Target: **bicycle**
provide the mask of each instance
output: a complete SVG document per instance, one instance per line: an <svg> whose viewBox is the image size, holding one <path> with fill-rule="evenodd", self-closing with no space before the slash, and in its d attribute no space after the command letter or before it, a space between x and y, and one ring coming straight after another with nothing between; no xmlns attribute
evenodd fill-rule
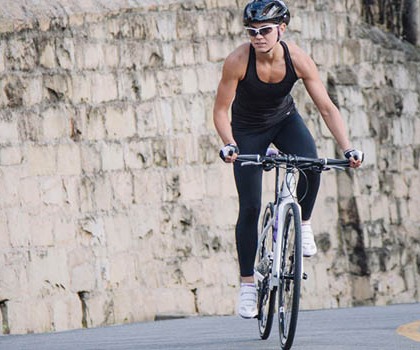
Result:
<svg viewBox="0 0 420 350"><path fill-rule="evenodd" d="M301 209L295 194L297 181L295 175L303 170L310 169L321 172L333 168L343 169L350 166L348 159L312 158L283 154L273 149L269 148L265 157L257 154L239 155L236 160L242 162L241 166L252 165L262 166L265 171L276 170L274 201L267 204L261 222L261 229L259 233L256 260L254 271L257 280L258 306L258 326L261 339L267 339L271 331L277 295L277 308L279 327L280 344L282 350L289 350L293 343L297 326L299 307L301 281L307 277L303 270L303 262L301 228ZM284 177L280 176L280 168L285 168Z"/></svg>

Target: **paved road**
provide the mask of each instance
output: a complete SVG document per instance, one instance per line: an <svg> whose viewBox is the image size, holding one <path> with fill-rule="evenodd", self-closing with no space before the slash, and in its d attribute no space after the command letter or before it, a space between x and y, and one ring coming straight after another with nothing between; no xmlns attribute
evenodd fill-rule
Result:
<svg viewBox="0 0 420 350"><path fill-rule="evenodd" d="M259 339L256 320L243 320L235 316L223 317L198 317L116 326L43 334L0 336L0 350L137 350L141 349L154 350L260 350L279 349L278 330L274 327L270 338L264 341ZM376 349L387 350L403 350L420 349L420 304L406 304L383 307L360 307L356 308L312 311L302 311L299 316L299 322L293 350L372 350ZM397 330L400 326L409 324L402 331L411 338L398 334Z"/></svg>

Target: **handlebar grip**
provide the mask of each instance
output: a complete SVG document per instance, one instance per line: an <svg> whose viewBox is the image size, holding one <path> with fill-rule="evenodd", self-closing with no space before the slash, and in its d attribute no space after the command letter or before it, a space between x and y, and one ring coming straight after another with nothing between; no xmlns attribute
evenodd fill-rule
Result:
<svg viewBox="0 0 420 350"><path fill-rule="evenodd" d="M256 162L260 162L261 158L261 156L257 154L239 154L236 159L237 161L241 161L245 162L247 161Z"/></svg>
<svg viewBox="0 0 420 350"><path fill-rule="evenodd" d="M325 161L326 159L325 165L337 166L341 166L348 167L350 165L350 161L346 159L334 159L326 158Z"/></svg>

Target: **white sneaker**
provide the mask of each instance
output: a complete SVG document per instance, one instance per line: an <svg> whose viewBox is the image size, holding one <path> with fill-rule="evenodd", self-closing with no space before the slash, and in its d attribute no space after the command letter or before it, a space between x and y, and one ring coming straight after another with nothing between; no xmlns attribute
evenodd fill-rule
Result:
<svg viewBox="0 0 420 350"><path fill-rule="evenodd" d="M256 287L254 283L241 283L240 292L240 297L239 308L238 312L241 317L248 319L257 317L258 313L257 306L257 292Z"/></svg>
<svg viewBox="0 0 420 350"><path fill-rule="evenodd" d="M316 254L317 253L317 249L313 234L312 229L310 224L305 224L301 226L302 238L302 252L304 257L310 257Z"/></svg>

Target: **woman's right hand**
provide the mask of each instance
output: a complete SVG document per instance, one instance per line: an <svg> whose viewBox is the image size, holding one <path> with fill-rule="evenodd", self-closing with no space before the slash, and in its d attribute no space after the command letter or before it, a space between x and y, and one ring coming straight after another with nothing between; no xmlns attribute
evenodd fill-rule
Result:
<svg viewBox="0 0 420 350"><path fill-rule="evenodd" d="M220 150L219 155L222 160L227 163L231 163L234 162L237 157L239 153L239 148L234 144L231 143L227 144Z"/></svg>

